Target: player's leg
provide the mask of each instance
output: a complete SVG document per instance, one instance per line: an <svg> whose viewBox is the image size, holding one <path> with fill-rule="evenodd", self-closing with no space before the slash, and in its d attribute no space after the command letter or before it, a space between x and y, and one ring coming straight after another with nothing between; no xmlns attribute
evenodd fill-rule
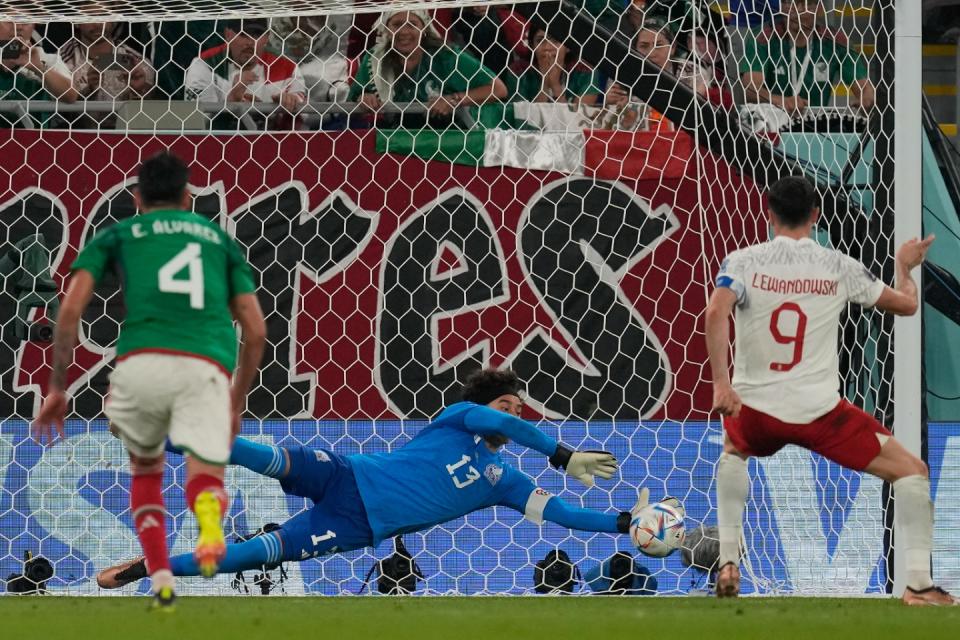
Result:
<svg viewBox="0 0 960 640"><path fill-rule="evenodd" d="M934 507L931 497L928 467L923 461L905 449L892 435L882 446L879 453L864 470L892 484L896 502L895 522L899 529L905 554L906 584L903 601L912 605L954 605L960 603L957 599L934 585L932 578L931 561L933 541Z"/></svg>
<svg viewBox="0 0 960 640"><path fill-rule="evenodd" d="M229 502L224 486L224 475L223 466L205 462L193 456L188 456L186 494L187 503L195 515L199 532L194 554L204 576L211 577L217 573L217 566L226 551L226 542L221 523L227 511Z"/></svg>
<svg viewBox="0 0 960 640"><path fill-rule="evenodd" d="M299 561L337 551L348 551L372 544L372 534L367 523L356 516L361 513L354 509L343 509L343 514L335 511L342 505L335 499L318 504L284 522L278 530L256 537L242 543L228 545L225 556L219 566L218 573L231 573L258 568L280 562ZM195 559L190 553L172 557L171 564L175 576L191 576L200 575L200 568Z"/></svg>
<svg viewBox="0 0 960 640"><path fill-rule="evenodd" d="M169 414L167 410L170 394L163 376L157 376L150 354L142 354L119 362L110 377L111 387L104 411L129 452L131 469L131 509L138 538L145 555L145 571L149 571L155 596L154 604L168 610L174 601L174 581L170 565L166 537L165 509L162 493L164 463L163 444L167 434Z"/></svg>
<svg viewBox="0 0 960 640"><path fill-rule="evenodd" d="M373 545L374 539L355 478L348 464L330 453L331 476L328 481L328 492L312 508L295 516L283 524L278 530L241 543L228 545L225 556L218 567L218 572L225 573L254 569L282 561L297 561L330 553L348 551ZM143 559L137 559L108 568L98 573L97 582L103 588L118 588L147 576ZM200 576L201 568L192 554L182 554L171 559L171 567L175 576Z"/></svg>
<svg viewBox="0 0 960 640"><path fill-rule="evenodd" d="M240 543L227 545L225 556L218 566L218 574L258 569L281 562L297 561L338 551L346 551L372 545L372 535L366 522L357 522L354 514L341 515L327 511L336 504L314 506L287 521L277 530ZM102 588L110 589L119 588L147 576L145 561L139 558L105 569L98 574L97 581ZM201 576L201 568L193 554L188 553L171 557L170 563L174 576Z"/></svg>
<svg viewBox="0 0 960 640"><path fill-rule="evenodd" d="M741 547L743 514L750 487L747 461L750 456L771 456L792 440L792 426L743 404L737 417L724 417L724 448L717 465L717 493L718 529L720 548L719 570L717 577L717 597L736 597L740 590L740 559L745 549Z"/></svg>
<svg viewBox="0 0 960 640"><path fill-rule="evenodd" d="M239 543L226 545L225 553L217 567L217 573L234 573L247 570L258 569L265 565L271 565L283 561L293 560L281 556L281 543L276 531ZM181 554L170 559L174 575L179 576L194 576L203 575L202 570L194 554Z"/></svg>
<svg viewBox="0 0 960 640"><path fill-rule="evenodd" d="M179 362L181 387L172 409L170 433L170 441L185 450L187 465L186 497L188 506L195 514L199 532L194 554L203 576L211 577L217 573L217 566L226 552L226 543L221 522L227 512L228 500L223 481L224 475L223 467L229 462L231 439L231 402L229 392L229 380L224 372L211 363L196 358L180 357Z"/></svg>
<svg viewBox="0 0 960 640"><path fill-rule="evenodd" d="M284 479L290 471L289 453L287 449L279 446L263 444L241 437L236 437L230 452L229 464L241 466L261 475L277 479ZM166 449L170 453L185 454L184 449L167 440Z"/></svg>
<svg viewBox="0 0 960 640"><path fill-rule="evenodd" d="M718 532L720 552L716 591L718 597L734 597L740 594L740 578L739 567L741 554L740 547L743 515L749 491L749 478L747 468L747 456L738 450L725 430L724 439L724 449L717 464L716 474L718 522Z"/></svg>
<svg viewBox="0 0 960 640"><path fill-rule="evenodd" d="M240 543L227 545L225 554L217 568L218 573L231 573L259 568L265 565L271 565L284 559L280 556L281 543L276 531ZM137 581L147 576L146 564L142 557L101 570L97 577L97 582L100 587L107 589L119 588ZM170 563L173 574L177 576L201 576L201 568L192 552L171 557Z"/></svg>
<svg viewBox="0 0 960 640"><path fill-rule="evenodd" d="M345 465L344 459L331 451L303 446L283 447L258 443L242 438L236 438L230 453L229 463L244 467L262 475L279 480L285 493L296 496L309 498L315 502L320 501L326 493L330 481ZM166 450L176 453L184 453L184 449L168 441Z"/></svg>
<svg viewBox="0 0 960 640"><path fill-rule="evenodd" d="M820 434L812 449L843 466L872 474L892 484L896 500L895 521L899 529L906 558L907 588L902 599L908 604L956 604L956 600L946 592L934 586L931 573L931 562L934 514L927 465L907 450L872 416L843 400L837 409L815 422Z"/></svg>
<svg viewBox="0 0 960 640"><path fill-rule="evenodd" d="M162 483L165 459L162 453L158 456L148 457L139 456L132 452L130 454L131 476L131 510L137 535L144 553L146 566L151 577L153 591L155 595L155 603L158 607L167 608L172 605L174 598L174 582L166 539L165 507L162 495Z"/></svg>

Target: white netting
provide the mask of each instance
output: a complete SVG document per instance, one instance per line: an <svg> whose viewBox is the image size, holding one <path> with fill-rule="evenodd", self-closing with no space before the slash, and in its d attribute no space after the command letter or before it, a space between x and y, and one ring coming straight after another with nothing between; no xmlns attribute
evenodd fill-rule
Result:
<svg viewBox="0 0 960 640"><path fill-rule="evenodd" d="M617 481L583 492L547 466L543 457L509 445L507 457L544 488L585 507L615 511L631 507L638 485L685 501L688 529L715 524L713 476L722 436L711 402L701 319L710 283L725 253L767 237L763 187L777 177L803 169L824 195L820 240L848 251L889 281L892 236L892 0L855 9L833 2L800 2L799 31L786 14L741 16L741 24L713 3L651 0L511 5L459 2L154 2L0 3L0 13L47 22L31 30L0 22L0 39L15 42L0 71L2 185L0 271L5 277L0 355L0 575L14 573L27 549L55 561L54 588L90 593L96 570L139 553L128 506L128 479L122 446L105 431L101 405L123 308L116 282L104 282L84 319L82 344L69 380L77 414L66 441L44 450L28 438L28 425L49 375L50 347L43 340L44 313L83 243L105 225L135 214L130 190L141 159L169 147L191 163L195 211L218 221L239 240L258 275L270 342L243 435L267 442L329 447L342 454L383 451L401 445L456 395L458 384L481 364L512 366L527 384L529 417L570 446L612 450L623 464ZM751 465L753 489L747 512L747 591L853 594L887 589L890 527L882 485L796 449ZM549 550L562 547L584 573L629 543L628 538L533 526L501 506L405 538L433 593L526 592L533 587L533 564ZM847 396L890 423L891 323L877 315L853 310L844 319L842 377ZM284 496L276 482L235 467L229 471L231 537L299 513L306 501ZM392 552L382 547L287 565L286 593L357 591L371 562ZM184 468L173 461L166 477L172 553L191 550L195 527L183 499ZM706 582L675 555L664 560L640 558L665 594L686 592ZM232 575L184 582L183 591L230 593ZM809 38L811 57L790 55L792 38ZM389 4L382 25L367 12ZM781 96L808 95L807 108Z"/></svg>

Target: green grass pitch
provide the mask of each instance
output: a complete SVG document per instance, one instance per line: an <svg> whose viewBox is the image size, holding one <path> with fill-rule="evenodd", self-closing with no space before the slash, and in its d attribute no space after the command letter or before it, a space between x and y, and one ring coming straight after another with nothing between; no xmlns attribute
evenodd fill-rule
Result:
<svg viewBox="0 0 960 640"><path fill-rule="evenodd" d="M46 638L53 640L117 639L140 640L216 640L316 640L365 638L389 640L445 640L568 639L584 640L662 638L689 640L789 639L794 638L829 639L904 640L960 638L960 608L907 608L894 599L747 598L723 602L708 598L652 597L361 597L235 597L181 598L174 613L149 612L146 597L73 598L69 597L0 597L0 637L11 639Z"/></svg>

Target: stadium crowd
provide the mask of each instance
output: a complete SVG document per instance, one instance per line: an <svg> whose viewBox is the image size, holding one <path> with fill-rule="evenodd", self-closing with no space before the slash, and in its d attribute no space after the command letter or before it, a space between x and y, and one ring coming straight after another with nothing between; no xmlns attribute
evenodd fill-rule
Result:
<svg viewBox="0 0 960 640"><path fill-rule="evenodd" d="M167 110L171 102L200 103L214 129L276 129L483 126L553 128L574 125L633 130L673 126L614 78L585 62L567 20L558 20L559 2L368 14L214 21L110 23L92 22L37 24L0 22L0 125L91 128L117 126L119 104L130 101L164 101L154 109ZM849 86L849 106L868 111L875 100L864 57L839 33L828 28L824 0L744 0L732 3L730 16L685 0L581 0L583 15L623 40L645 61L644 74L656 67L692 88L698 95L724 110L745 102L777 109L787 118L835 102L834 86ZM47 101L83 105L72 109L43 109ZM97 0L77 2L80 15ZM13 100L33 106L18 110Z"/></svg>

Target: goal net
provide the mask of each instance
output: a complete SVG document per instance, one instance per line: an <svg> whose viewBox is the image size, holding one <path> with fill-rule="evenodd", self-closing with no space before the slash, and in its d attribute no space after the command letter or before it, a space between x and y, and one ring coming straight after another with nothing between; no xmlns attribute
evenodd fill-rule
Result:
<svg viewBox="0 0 960 640"><path fill-rule="evenodd" d="M72 260L96 231L136 213L131 193L140 161L167 148L189 161L194 210L227 228L248 254L267 321L268 347L243 425L243 436L262 442L329 448L344 455L388 451L404 444L449 402L468 374L483 366L512 367L526 384L525 416L570 447L613 451L622 464L618 477L586 491L549 467L542 456L508 444L504 457L545 489L577 505L610 512L631 508L639 487L684 501L688 532L716 525L714 466L723 444L719 418L713 414L702 319L713 276L728 251L768 238L763 193L780 176L801 172L815 181L824 201L816 239L848 252L890 282L893 233L893 0L849 4L824 0L781 2L781 11L746 15L709 1L601 0L527 3L154 0L150 2L0 2L4 51L0 77L0 273L3 279L0 362L0 576L19 572L25 552L47 557L55 570L47 588L68 593L94 593L97 570L140 554L130 514L126 457L101 414L123 309L117 279L102 281L86 314L68 385L74 406L65 439L45 449L29 438L29 423L47 386L52 356L49 332ZM745 592L862 594L890 589L892 539L890 497L880 481L847 471L797 448L751 463L752 491L745 518ZM417 592L451 594L533 592L535 562L561 548L585 577L573 590L589 592L600 565L618 550L636 556L637 589L675 595L708 588L708 567L688 567L680 552L661 560L637 555L627 537L571 531L549 523L539 527L499 506L403 538L424 577ZM841 388L847 398L892 424L892 321L852 307L843 318ZM394 551L390 540L377 548L314 558L269 571L274 593L358 593L371 566ZM232 504L226 524L230 541L309 509L308 501L284 495L277 482L234 466L226 474ZM169 457L165 480L171 552L190 552L196 529L185 505L183 459ZM258 572L181 581L185 593L259 593ZM801 327L783 327L787 359Z"/></svg>

